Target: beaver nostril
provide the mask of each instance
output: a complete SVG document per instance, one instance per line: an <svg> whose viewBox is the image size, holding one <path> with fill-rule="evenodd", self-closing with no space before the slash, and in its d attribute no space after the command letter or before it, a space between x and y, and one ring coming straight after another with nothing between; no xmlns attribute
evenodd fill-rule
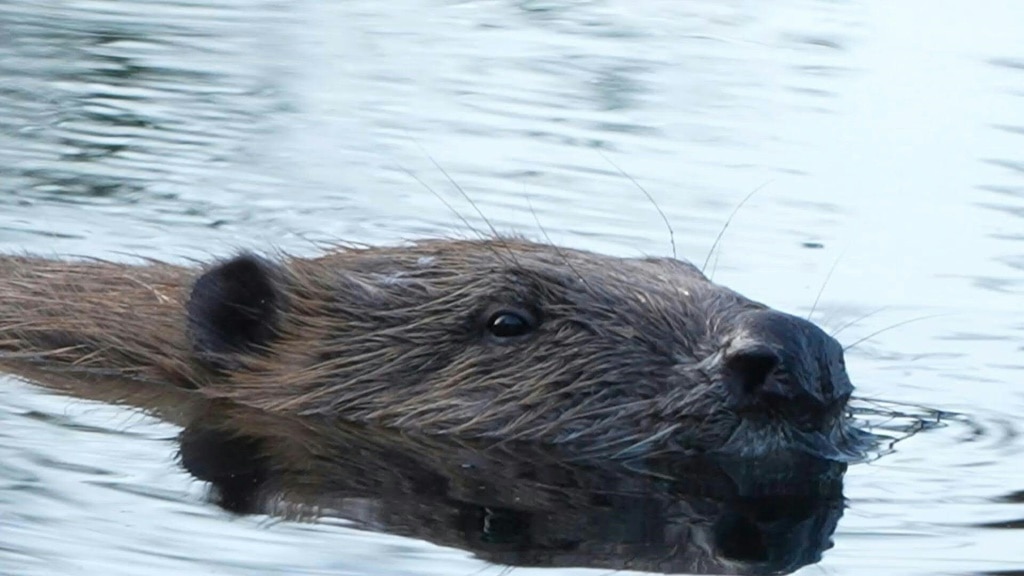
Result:
<svg viewBox="0 0 1024 576"><path fill-rule="evenodd" d="M725 370L731 386L740 397L748 397L752 395L756 395L765 388L772 373L779 367L781 360L780 355L768 346L759 345L742 349L729 354L725 361Z"/></svg>

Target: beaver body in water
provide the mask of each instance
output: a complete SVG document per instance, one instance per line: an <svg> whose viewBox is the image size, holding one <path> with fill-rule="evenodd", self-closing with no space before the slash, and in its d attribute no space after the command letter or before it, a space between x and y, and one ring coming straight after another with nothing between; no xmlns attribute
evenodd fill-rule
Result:
<svg viewBox="0 0 1024 576"><path fill-rule="evenodd" d="M175 385L272 412L325 415L427 435L562 444L584 453L618 456L660 452L760 455L791 449L831 457L846 454L852 432L845 409L853 387L846 374L841 345L811 322L775 310L710 281L694 265L672 258L620 258L518 239L499 238L484 240L433 240L395 247L339 248L315 258L267 258L247 253L199 269L154 262L139 265L0 256L0 362L15 374L19 363L43 371L70 372L81 378L113 375Z"/></svg>

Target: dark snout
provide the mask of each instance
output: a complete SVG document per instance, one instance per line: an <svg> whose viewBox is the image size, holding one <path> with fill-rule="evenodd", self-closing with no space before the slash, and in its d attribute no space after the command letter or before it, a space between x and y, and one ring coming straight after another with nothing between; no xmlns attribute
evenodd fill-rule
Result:
<svg viewBox="0 0 1024 576"><path fill-rule="evenodd" d="M801 318L770 310L756 310L739 317L723 353L722 378L732 405L746 416L783 417L795 422L812 426L834 416L844 407L852 388L844 366L842 349L838 342L812 323Z"/></svg>

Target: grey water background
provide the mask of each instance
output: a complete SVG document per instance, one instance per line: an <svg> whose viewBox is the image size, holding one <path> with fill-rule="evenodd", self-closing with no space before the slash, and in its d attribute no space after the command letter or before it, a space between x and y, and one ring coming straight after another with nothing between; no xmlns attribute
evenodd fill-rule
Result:
<svg viewBox="0 0 1024 576"><path fill-rule="evenodd" d="M461 219L406 172L414 172L478 230L487 226L426 155L430 155L460 184L495 228L619 255L671 254L670 235L650 201L602 157L602 152L648 189L672 224L678 253L701 264L733 210L751 190L762 188L737 212L708 266L717 280L786 311L808 314L852 345L847 364L861 395L953 412L932 429L908 438L878 460L852 466L846 477L847 510L822 561L800 574L1024 574L1024 441L1020 417L1024 407L1024 2L778 0L774 1L566 0L226 1L52 0L0 2L0 250L126 258L141 255L173 260L226 254L239 247L312 253L324 241L396 242L422 236L470 235ZM204 500L204 488L174 462L176 428L131 411L57 395L7 377L0 379L0 574L497 574L503 571L462 552L408 539L354 530L341 522L297 523L229 515ZM597 574L601 571L517 569L514 574Z"/></svg>

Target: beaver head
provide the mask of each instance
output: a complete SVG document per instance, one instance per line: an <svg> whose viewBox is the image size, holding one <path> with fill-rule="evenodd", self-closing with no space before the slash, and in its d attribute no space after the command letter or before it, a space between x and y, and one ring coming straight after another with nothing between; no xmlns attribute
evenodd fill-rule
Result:
<svg viewBox="0 0 1024 576"><path fill-rule="evenodd" d="M811 322L776 311L709 280L693 264L670 258L619 258L514 239L428 241L401 247L343 249L317 258L274 261L249 254L210 267L195 281L187 307L189 335L194 357L211 375L202 387L216 394L270 410L322 414L420 433L572 445L579 451L618 455L659 452L719 452L748 456L792 449L830 456L840 455L849 432L845 411L852 387L845 371L842 346Z"/></svg>

